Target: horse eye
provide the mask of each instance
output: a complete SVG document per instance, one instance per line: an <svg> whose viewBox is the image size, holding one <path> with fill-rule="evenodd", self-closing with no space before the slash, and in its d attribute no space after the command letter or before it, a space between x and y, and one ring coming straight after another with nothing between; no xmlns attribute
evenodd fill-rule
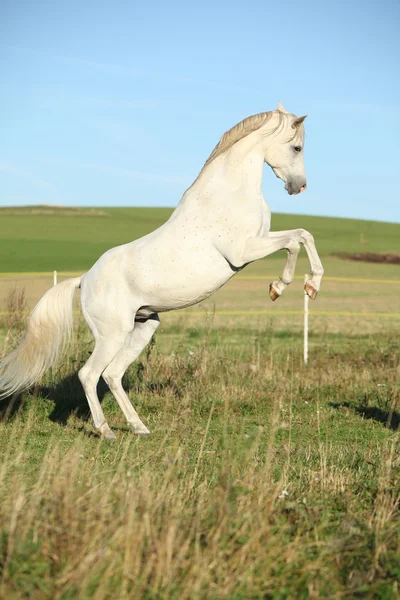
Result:
<svg viewBox="0 0 400 600"><path fill-rule="evenodd" d="M294 146L294 151L298 153L299 152L301 152L302 148L301 146Z"/></svg>

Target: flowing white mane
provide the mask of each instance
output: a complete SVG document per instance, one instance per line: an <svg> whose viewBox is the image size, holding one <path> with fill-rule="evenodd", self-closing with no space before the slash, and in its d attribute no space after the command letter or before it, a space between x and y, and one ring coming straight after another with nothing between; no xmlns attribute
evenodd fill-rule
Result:
<svg viewBox="0 0 400 600"><path fill-rule="evenodd" d="M216 158L227 151L236 143L245 137L249 135L263 126L271 119L274 114L278 114L278 124L269 132L269 135L275 133L282 128L284 121L284 116L288 116L296 119L296 116L279 110L264 112L246 118L223 134L220 140L206 161L203 168L207 166ZM295 137L298 131L296 131L293 137Z"/></svg>

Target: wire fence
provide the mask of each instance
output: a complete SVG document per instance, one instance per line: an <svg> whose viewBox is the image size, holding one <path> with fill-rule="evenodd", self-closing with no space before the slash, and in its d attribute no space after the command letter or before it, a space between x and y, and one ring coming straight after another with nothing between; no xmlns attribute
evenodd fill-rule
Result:
<svg viewBox="0 0 400 600"><path fill-rule="evenodd" d="M309 296L304 291L304 302L303 309L295 310L280 310L279 314L288 315L303 315L303 329L304 333L303 348L303 358L304 364L308 364L309 313ZM316 309L311 312L316 316L335 316L367 318L372 317L380 317L400 319L400 313L396 312L375 312L333 311L334 310L325 311ZM400 280L391 280L364 278L357 278L324 276L324 281L348 283L369 284L400 285ZM16 276L25 277L53 277L53 286L57 285L59 274L64 277L78 274L75 272L58 272L55 270L52 272L0 273L0 277L11 277ZM243 316L252 315L256 316L269 315L276 315L276 312L272 310L256 310L252 309L240 310L223 309L214 311L217 316ZM266 275L237 275L235 279L244 280L267 280L270 278ZM183 309L178 312L193 315L204 315L204 310L199 310L193 309L187 310ZM297 280L304 279L304 284L308 278L308 273L303 276L296 276L293 278ZM5 311L0 311L0 315L5 314Z"/></svg>
<svg viewBox="0 0 400 600"><path fill-rule="evenodd" d="M342 277L328 276L324 275L323 281L338 282L347 282L354 283L400 285L400 279L383 279L361 278ZM83 272L81 271L50 271L48 272L0 272L0 277L24 276L29 277L54 277L54 274L60 275L64 277L69 276L77 276ZM269 280L269 275L251 275L237 274L234 279L245 280ZM299 275L294 276L294 280L303 280L305 276Z"/></svg>

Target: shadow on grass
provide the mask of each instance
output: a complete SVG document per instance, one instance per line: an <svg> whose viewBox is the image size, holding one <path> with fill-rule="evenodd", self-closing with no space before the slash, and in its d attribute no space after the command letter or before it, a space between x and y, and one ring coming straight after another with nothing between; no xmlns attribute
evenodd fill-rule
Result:
<svg viewBox="0 0 400 600"><path fill-rule="evenodd" d="M47 398L54 403L54 407L49 417L53 422L66 426L68 421L69 417L73 415L83 422L91 421L91 415L88 403L77 373L75 373L66 377L55 386L40 388L38 392L42 397ZM132 392L138 394L144 391L150 394L158 395L166 389L172 390L176 396L181 397L183 393L170 377L163 381L144 382L143 375L140 370L136 375L136 380L134 384L129 385L127 380L123 380L123 386L127 393ZM111 392L108 387L101 377L97 386L97 394L101 404L106 394ZM120 430L126 431L126 426ZM118 430L114 425L113 429Z"/></svg>
<svg viewBox="0 0 400 600"><path fill-rule="evenodd" d="M91 416L87 400L77 373L74 373L64 378L58 383L50 387L43 387L39 389L39 393L42 397L47 398L53 402L54 406L53 410L49 416L50 420L64 426L67 425L69 417L73 415L85 422L89 421ZM109 389L101 378L96 390L101 404Z"/></svg>
<svg viewBox="0 0 400 600"><path fill-rule="evenodd" d="M4 422L13 418L23 409L24 401L20 394L15 394L14 396L7 398L3 398L0 402L0 422Z"/></svg>
<svg viewBox="0 0 400 600"><path fill-rule="evenodd" d="M53 409L48 418L54 422L58 423L65 426L70 416L74 415L86 423L90 418L90 410L81 384L78 377L77 373L65 377L57 385L49 386L35 386L30 391L31 397L39 396L44 399L50 401L54 404ZM0 422L10 420L22 412L29 403L29 396L22 394L17 394L1 401L0 406ZM100 403L109 389L101 379L97 389Z"/></svg>
<svg viewBox="0 0 400 600"><path fill-rule="evenodd" d="M83 424L91 420L91 415L88 403L77 372L65 377L55 385L41 386L34 386L30 391L29 395L19 394L0 401L0 422L10 420L23 412L29 405L31 400L38 396L52 403L52 411L47 417L52 421L66 427L70 417L75 415ZM177 397L183 397L183 390L169 377L164 380L146 381L143 372L143 366L139 362L132 382L132 375L123 381L124 388L127 392L131 391L135 394L140 394L144 392L151 395L158 395L167 390L171 391ZM101 404L109 389L101 377L96 390ZM80 429L84 429L84 425Z"/></svg>
<svg viewBox="0 0 400 600"><path fill-rule="evenodd" d="M360 415L364 418L373 420L382 423L388 428L394 430L398 430L400 427L400 414L396 411L387 411L375 406L366 406L362 404L358 405L354 405L348 402L337 403L331 402L330 406L337 409L348 409Z"/></svg>

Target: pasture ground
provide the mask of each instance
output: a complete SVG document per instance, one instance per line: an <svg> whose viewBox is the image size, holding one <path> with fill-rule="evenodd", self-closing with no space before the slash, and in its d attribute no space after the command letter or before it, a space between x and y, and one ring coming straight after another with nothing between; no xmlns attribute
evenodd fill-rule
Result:
<svg viewBox="0 0 400 600"><path fill-rule="evenodd" d="M330 256L331 251L356 251L367 241L373 251L396 251L388 230L399 233L400 226L383 227L381 238L369 223L353 223L353 242L349 232L333 247L342 230L321 221L318 226L331 234L331 245L322 243L321 256L327 273L320 295L310 306L310 360L307 367L302 364L302 276L308 269L306 258L300 258L295 282L275 304L268 299L268 283L280 273L285 255L251 264L209 301L188 311L164 314L154 342L125 376L131 399L153 435L137 439L126 429L123 417L105 386L98 386L104 411L118 437L114 445L101 441L94 432L76 372L88 355L93 344L77 308L75 340L63 363L46 376L39 386L12 404L0 401L0 598L110 599L225 598L234 599L339 598L398 598L400 573L400 455L399 266L347 262ZM52 282L51 275L10 274L0 277L3 318L0 343L4 352L17 335L24 317L15 305L10 315L6 299L15 284L24 288L30 308ZM73 259L62 267L76 271L87 268ZM12 271L27 271L20 255ZM77 241L65 240L76 253ZM51 258L52 245L47 239L47 252ZM61 267L49 262L46 271ZM39 270L32 257L31 270ZM321 244L311 224L318 248Z"/></svg>

